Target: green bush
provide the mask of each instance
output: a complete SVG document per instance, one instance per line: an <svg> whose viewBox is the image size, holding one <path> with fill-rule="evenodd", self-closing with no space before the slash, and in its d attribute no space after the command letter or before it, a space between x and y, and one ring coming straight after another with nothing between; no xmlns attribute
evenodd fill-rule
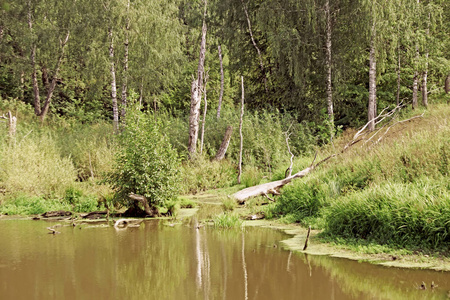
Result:
<svg viewBox="0 0 450 300"><path fill-rule="evenodd" d="M133 193L144 196L148 199L150 206L165 206L165 202L174 199L178 193L179 165L180 162L176 152L172 147L161 129L159 124L152 115L142 113L138 111L129 111L127 117L127 123L125 128L121 133L117 135L117 144L118 148L113 169L109 174L106 181L111 185L115 192L115 201L127 205L131 204L128 194Z"/></svg>

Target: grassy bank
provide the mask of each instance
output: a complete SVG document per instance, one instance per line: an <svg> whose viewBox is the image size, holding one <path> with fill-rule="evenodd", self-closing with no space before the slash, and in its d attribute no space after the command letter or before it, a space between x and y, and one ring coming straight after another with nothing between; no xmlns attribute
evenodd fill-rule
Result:
<svg viewBox="0 0 450 300"><path fill-rule="evenodd" d="M435 252L449 255L450 237L450 165L450 126L449 121L450 109L449 105L436 105L425 112L425 116L400 125L379 144L374 147L363 145L356 147L323 166L308 177L294 182L284 189L276 204L270 207L269 214L283 219L287 222L298 222L324 231L321 235L324 240L352 245L357 244L366 244L387 245L392 248L402 248L414 251ZM336 148L338 149L340 141L337 141Z"/></svg>

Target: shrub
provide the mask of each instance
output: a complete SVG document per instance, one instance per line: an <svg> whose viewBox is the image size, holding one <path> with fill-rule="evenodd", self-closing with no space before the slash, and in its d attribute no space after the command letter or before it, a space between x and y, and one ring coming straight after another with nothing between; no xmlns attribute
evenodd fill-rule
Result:
<svg viewBox="0 0 450 300"><path fill-rule="evenodd" d="M127 117L127 124L125 129L117 136L118 148L113 169L109 174L106 181L112 186L115 192L115 201L127 205L132 204L127 196L131 193L138 194L144 196L148 199L150 206L165 206L165 202L173 199L177 196L179 159L176 152L169 143L158 124L151 115L142 113L137 111L129 111Z"/></svg>

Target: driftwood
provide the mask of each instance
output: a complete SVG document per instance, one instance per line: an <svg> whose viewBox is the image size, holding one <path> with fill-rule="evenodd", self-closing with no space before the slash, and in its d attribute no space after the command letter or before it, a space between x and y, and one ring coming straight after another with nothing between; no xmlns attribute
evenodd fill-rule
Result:
<svg viewBox="0 0 450 300"><path fill-rule="evenodd" d="M116 221L114 225L115 228L135 227L139 227L140 225L143 221L141 218L141 220L137 219L120 219Z"/></svg>
<svg viewBox="0 0 450 300"><path fill-rule="evenodd" d="M342 150L337 153L331 155L314 164L317 154L310 166L284 179L246 188L231 195L239 204L244 204L247 199L258 196L264 196L273 201L268 195L270 194L275 195L280 195L280 190L281 188L295 179L305 177L321 164L347 151L348 149L361 141L365 140L365 144L372 141L371 146L375 146L386 135L390 128L398 124L404 123L423 116L423 114L401 121L394 121L397 114L404 105L400 104L390 111L386 112L386 108L374 119L364 125L342 149ZM367 130L368 127L371 121L376 125L380 124L384 121L383 125L374 131ZM375 137L385 128L387 128L381 136L375 141Z"/></svg>

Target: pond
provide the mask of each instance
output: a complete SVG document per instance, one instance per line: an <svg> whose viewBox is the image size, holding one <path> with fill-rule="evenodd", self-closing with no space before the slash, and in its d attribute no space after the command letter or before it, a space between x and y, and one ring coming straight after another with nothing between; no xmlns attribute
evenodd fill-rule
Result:
<svg viewBox="0 0 450 300"><path fill-rule="evenodd" d="M192 224L171 224L166 220L152 220L143 222L139 228L116 229L112 227L90 225L54 227L61 234L50 234L46 228L57 224L44 221L18 220L1 220L0 228L0 299L259 299L447 299L450 288L450 274L443 272L388 268L353 261L322 256L308 256L283 249L282 240L289 236L274 230L262 228L246 228L242 230L221 230L206 226L198 228ZM419 289L423 281L427 286L426 290ZM432 281L437 287L431 290Z"/></svg>

